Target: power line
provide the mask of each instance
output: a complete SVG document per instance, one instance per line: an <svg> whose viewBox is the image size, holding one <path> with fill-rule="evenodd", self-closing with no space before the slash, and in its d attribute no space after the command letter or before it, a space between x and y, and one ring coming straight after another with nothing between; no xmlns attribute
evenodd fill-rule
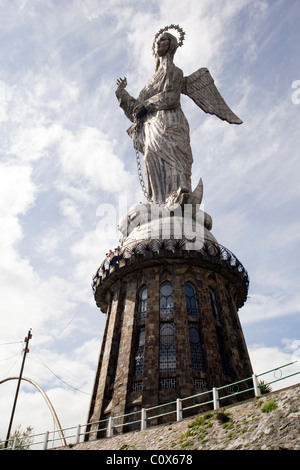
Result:
<svg viewBox="0 0 300 470"><path fill-rule="evenodd" d="M8 374L13 368L18 361L22 354L22 351L19 351L18 354L8 359L12 359L13 357L17 357L15 361L13 362L4 376L5 378Z"/></svg>
<svg viewBox="0 0 300 470"><path fill-rule="evenodd" d="M0 346L4 346L14 344L20 344L24 342L22 341L15 341L17 342L13 342L1 343Z"/></svg>
<svg viewBox="0 0 300 470"><path fill-rule="evenodd" d="M61 363L56 360L50 358L51 363L57 367L66 371L68 375L73 376L71 377L82 382L82 376L79 376L74 373L66 367L64 367ZM42 351L42 355L44 354ZM46 359L48 359L47 356ZM83 382L86 383L86 382L87 381ZM35 349L36 351L36 346ZM40 353L39 349L38 350Z"/></svg>
<svg viewBox="0 0 300 470"><path fill-rule="evenodd" d="M74 315L73 316L65 326L53 337L50 340L43 343L38 344L37 346L43 346L47 345L52 342L56 340L69 326L75 319L82 309L81 307L78 307L76 310ZM90 297L91 294L89 292L85 298L84 302L85 301L88 301Z"/></svg>
<svg viewBox="0 0 300 470"><path fill-rule="evenodd" d="M56 378L69 387L79 392L87 395L91 395L90 393L83 391L71 385L64 380L52 371L49 367L38 355L35 351L33 351L34 353L43 364Z"/></svg>
<svg viewBox="0 0 300 470"><path fill-rule="evenodd" d="M12 356L2 359L0 359L0 362L4 362L12 359L18 356L19 357L22 351L23 350L19 351L17 352L19 353L17 353Z"/></svg>
<svg viewBox="0 0 300 470"><path fill-rule="evenodd" d="M48 341L44 343L39 344L38 346L44 346L56 340L59 335L61 335L64 330L68 328L68 327L74 320L78 314L79 312L79 310L78 310L67 324L58 332L56 336L55 336L51 339Z"/></svg>

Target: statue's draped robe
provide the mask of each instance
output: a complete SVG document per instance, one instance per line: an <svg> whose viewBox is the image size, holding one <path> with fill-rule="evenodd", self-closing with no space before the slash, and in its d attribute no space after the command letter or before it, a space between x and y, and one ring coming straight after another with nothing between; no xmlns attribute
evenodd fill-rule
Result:
<svg viewBox="0 0 300 470"><path fill-rule="evenodd" d="M119 89L116 93L120 106L124 111L127 117L134 123L128 131L133 140L135 148L141 152L144 156L146 183L148 196L152 202L163 203L172 191L176 191L180 188L191 193L191 170L193 159L190 145L189 126L180 106L180 97L183 80L183 72L169 59L162 63L156 72L141 92L137 100L130 96L125 89ZM136 121L133 114L134 107L140 104L144 105L147 111L146 115Z"/></svg>

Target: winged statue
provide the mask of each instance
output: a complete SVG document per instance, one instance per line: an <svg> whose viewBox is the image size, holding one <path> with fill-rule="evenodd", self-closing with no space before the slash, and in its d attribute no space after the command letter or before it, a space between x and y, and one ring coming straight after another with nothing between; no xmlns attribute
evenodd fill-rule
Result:
<svg viewBox="0 0 300 470"><path fill-rule="evenodd" d="M183 44L185 34L179 25L171 25L161 29L156 35L153 44L153 52L156 59L156 68L154 74L142 90L137 98L132 97L126 90L127 79L118 79L116 94L120 106L132 124L127 131L133 142L136 152L141 185L149 202L162 204L179 195L184 195L185 202L200 203L202 198L203 186L201 178L194 192L191 187L191 173L193 158L190 143L189 124L181 108L180 99L181 94L187 95L205 112L216 116L220 119L232 124L242 124L242 120L230 109L219 92L210 73L207 68L201 68L188 76L184 76L182 70L175 66L173 61L176 50ZM139 152L143 155L145 170L145 183L142 176ZM174 28L180 35L179 40L167 31Z"/></svg>
<svg viewBox="0 0 300 470"><path fill-rule="evenodd" d="M207 68L201 68L192 74L184 78L184 81L182 89L182 93L188 96L205 112L216 116L222 120L224 120L231 124L242 124L243 122L229 107L219 92L209 71Z"/></svg>

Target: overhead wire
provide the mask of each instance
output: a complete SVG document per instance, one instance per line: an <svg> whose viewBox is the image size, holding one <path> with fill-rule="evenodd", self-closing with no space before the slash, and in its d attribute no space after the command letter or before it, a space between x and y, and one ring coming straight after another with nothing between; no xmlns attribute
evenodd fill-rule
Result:
<svg viewBox="0 0 300 470"><path fill-rule="evenodd" d="M54 361L55 365L56 366L57 366L62 369L63 369L70 375L74 378L78 380L82 381L82 377L79 376L75 374L65 367L60 363L56 361L51 360L52 364ZM34 347L34 352L36 351L36 347ZM38 350L39 354L42 352ZM43 352L42 354L44 354Z"/></svg>
<svg viewBox="0 0 300 470"><path fill-rule="evenodd" d="M56 378L69 387L79 392L87 395L91 395L91 393L86 392L75 387L70 384L57 375L57 374L50 369L50 368L33 349L31 349L32 351L35 355L43 364Z"/></svg>
<svg viewBox="0 0 300 470"><path fill-rule="evenodd" d="M56 374L43 360L35 351L36 346L32 347L30 349L35 355L43 364L56 378L69 387L79 392L90 396L91 394L71 385ZM78 307L78 309L68 323L62 328L57 335L50 340L39 344L38 347L43 345L47 345L57 339L60 334L69 327L69 325L74 321L80 310ZM0 361L5 361L17 357L16 360L10 367L8 371L6 372L5 377L7 376L10 371L14 366L17 362L21 356L23 349L16 354L8 358L6 358ZM0 346L3 346L15 344L21 344L25 341L15 341L11 342L1 343Z"/></svg>
<svg viewBox="0 0 300 470"><path fill-rule="evenodd" d="M4 362L14 358L15 357L20 355L20 350L19 352L15 354L12 356L2 359L0 359L0 362Z"/></svg>
<svg viewBox="0 0 300 470"><path fill-rule="evenodd" d="M47 345L54 341L58 338L58 336L62 334L62 332L68 328L68 327L74 320L78 314L79 312L79 310L78 310L66 325L53 337L50 340L43 343L41 343L37 345L38 347L41 346Z"/></svg>
<svg viewBox="0 0 300 470"><path fill-rule="evenodd" d="M4 346L8 345L15 344L23 343L25 341L16 341L14 342L0 343L0 346Z"/></svg>
<svg viewBox="0 0 300 470"><path fill-rule="evenodd" d="M31 349L30 349L35 355L52 374L58 379L66 385L71 388L75 390L85 394L90 395L90 393L84 391L71 385L56 374L51 370L49 366L45 363L41 357L36 353L35 348L31 347ZM16 359L10 367L4 376L5 378L9 373L10 371L15 365L21 356L23 351L23 349L22 349L12 356L8 358L2 359L0 361L6 361L12 359L16 356ZM19 344L23 343L25 341L18 341L16 342L9 342L0 344L0 345ZM78 313L77 311L76 314L70 322L66 325L64 329L70 324ZM52 338L54 339L48 342L50 342L54 340L56 338ZM47 344L49 343L45 343L43 344Z"/></svg>
<svg viewBox="0 0 300 470"><path fill-rule="evenodd" d="M15 365L21 357L23 352L23 350L19 351L15 356L12 356L12 358L17 356L16 360L13 363L9 368L5 375L3 376L4 378L8 376L8 375L11 370Z"/></svg>
<svg viewBox="0 0 300 470"><path fill-rule="evenodd" d="M80 312L81 308L78 307L78 308L73 316L70 320L53 338L48 341L47 342L38 344L37 346L43 346L49 344L57 339L59 335L61 335L63 331L65 331L74 320ZM83 302L87 302L90 298L91 292L89 289L89 295L87 291L86 290L86 294L84 295L85 299L81 301ZM87 229L88 230L92 228L95 228L95 224L93 220L93 223L88 224Z"/></svg>
<svg viewBox="0 0 300 470"><path fill-rule="evenodd" d="M38 344L36 347L47 345L56 340L70 325L75 319L82 309L79 307L78 307L75 312L75 313L71 319L66 324L56 335L49 340L45 342ZM91 293L89 294L86 292L85 302L89 300Z"/></svg>
<svg viewBox="0 0 300 470"><path fill-rule="evenodd" d="M75 319L78 315L81 309L78 307L73 316L59 332L53 337L48 341L38 344L36 347L44 346L49 344L56 340L70 325ZM31 350L51 373L59 380L64 383L69 387L84 394L91 395L90 393L81 390L71 385L65 381L51 370L47 365L37 354L31 346ZM19 353L3 360L3 361L11 359L17 356L16 360L9 369L7 373L13 368L15 364L18 360L22 352L21 350ZM15 344L20 344L25 341L14 341L10 342L0 343L0 346L3 346ZM86 300L88 300L91 294L86 293Z"/></svg>

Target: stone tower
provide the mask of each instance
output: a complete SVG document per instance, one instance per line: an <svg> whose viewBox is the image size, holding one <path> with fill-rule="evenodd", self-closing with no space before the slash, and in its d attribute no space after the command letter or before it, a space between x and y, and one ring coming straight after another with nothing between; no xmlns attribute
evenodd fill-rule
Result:
<svg viewBox="0 0 300 470"><path fill-rule="evenodd" d="M90 409L89 422L104 420L110 417L130 414L136 411L190 396L250 377L252 370L237 312L246 301L249 281L247 273L234 254L216 242L204 227L205 234L201 249L185 240L172 237L156 239L134 238L135 233L144 236L145 231L139 226L131 233L130 242L122 243L121 254L112 260L109 269L105 270L101 267L94 279L94 292L97 305L107 317ZM161 225L167 226L165 219L160 219ZM167 223L173 223L175 218L171 216Z"/></svg>
<svg viewBox="0 0 300 470"><path fill-rule="evenodd" d="M117 96L121 108L133 123L128 132L136 149L138 166L140 170L139 151L144 155L146 183L140 178L148 202L137 204L120 220L119 227L122 234L120 250L108 263L102 263L94 279L93 286L96 304L106 316L106 322L88 417L90 424L113 417L120 433L127 421L135 422L135 412L160 405L168 409L167 403L218 387L225 387L223 395L227 395L226 385L250 377L252 369L237 312L246 302L249 282L247 272L234 254L218 243L212 234L212 218L202 210L203 185L201 178L195 190L191 190L191 169L192 159L189 141L189 128L180 106L179 98L181 93L188 95L203 109L232 124L242 124L241 120L230 110L218 92L207 69L201 69L185 79L180 70L172 64L176 48L182 45L184 34L179 26L171 25L157 33L157 71L136 100L125 91L126 79L118 80ZM166 32L170 27L180 32L180 41ZM100 437L102 429L100 424L97 429Z"/></svg>

